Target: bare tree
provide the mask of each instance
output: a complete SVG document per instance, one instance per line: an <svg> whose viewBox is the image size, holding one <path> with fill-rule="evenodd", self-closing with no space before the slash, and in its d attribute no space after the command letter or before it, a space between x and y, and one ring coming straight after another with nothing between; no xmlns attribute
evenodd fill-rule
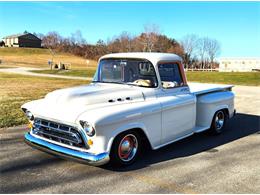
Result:
<svg viewBox="0 0 260 195"><path fill-rule="evenodd" d="M98 40L96 44L97 52L97 56L99 57L107 53L107 49L106 45L104 41L100 39L101 40Z"/></svg>
<svg viewBox="0 0 260 195"><path fill-rule="evenodd" d="M193 64L191 64L191 63L195 57L195 52L197 48L198 39L199 39L197 35L193 34L189 34L185 36L184 36L181 41L181 46L182 46L185 53L184 56L184 65L185 63L186 67L188 67Z"/></svg>
<svg viewBox="0 0 260 195"><path fill-rule="evenodd" d="M81 46L85 44L86 44L86 40L84 39L80 30L78 30L74 33L72 33L70 39L72 43L73 44Z"/></svg>
<svg viewBox="0 0 260 195"><path fill-rule="evenodd" d="M219 42L215 39L209 39L207 42L206 48L207 46L207 52L210 62L210 67L212 70L212 66L216 57L220 52L220 46Z"/></svg>
<svg viewBox="0 0 260 195"><path fill-rule="evenodd" d="M199 38L197 42L197 52L200 59L200 69L204 69L207 59L207 47L209 39L206 37L202 37L204 38Z"/></svg>
<svg viewBox="0 0 260 195"><path fill-rule="evenodd" d="M112 39L107 41L108 45L108 51L113 52L111 53L118 52L129 52L133 51L134 47L134 41L133 36L128 32L124 31L118 36L114 36Z"/></svg>
<svg viewBox="0 0 260 195"><path fill-rule="evenodd" d="M51 48L52 49L57 48L57 47L60 43L62 39L62 37L56 32L50 32L45 36L43 37L42 42L43 46L47 48Z"/></svg>
<svg viewBox="0 0 260 195"><path fill-rule="evenodd" d="M121 49L122 47L125 52L129 52L133 50L133 39L130 33L125 31L124 32L123 31L119 37L121 44Z"/></svg>
<svg viewBox="0 0 260 195"><path fill-rule="evenodd" d="M158 25L154 24L147 24L145 25L144 26L144 33L142 33L139 40L143 45L143 51L153 52L154 46L158 39L158 35L160 34L160 30Z"/></svg>
<svg viewBox="0 0 260 195"><path fill-rule="evenodd" d="M62 37L56 32L49 32L47 35L42 38L42 45L47 48L48 48L52 57L51 56L51 61L48 61L48 62L50 66L51 71L53 67L53 65L54 60L55 54L54 48L55 50L60 44L62 40Z"/></svg>

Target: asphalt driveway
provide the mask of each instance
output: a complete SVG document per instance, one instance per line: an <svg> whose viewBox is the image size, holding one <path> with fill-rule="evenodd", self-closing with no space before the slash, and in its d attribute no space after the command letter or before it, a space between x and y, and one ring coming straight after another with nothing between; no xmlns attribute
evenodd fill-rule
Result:
<svg viewBox="0 0 260 195"><path fill-rule="evenodd" d="M155 151L148 150L136 164L126 168L114 169L109 166L98 167L94 167L60 159L31 148L23 142L23 135L27 130L24 126L0 130L0 193L260 193L260 87L252 87L238 86L234 88L237 96L236 99L237 116L229 121L227 125L227 130L222 134L218 136L211 136L206 133L200 133Z"/></svg>

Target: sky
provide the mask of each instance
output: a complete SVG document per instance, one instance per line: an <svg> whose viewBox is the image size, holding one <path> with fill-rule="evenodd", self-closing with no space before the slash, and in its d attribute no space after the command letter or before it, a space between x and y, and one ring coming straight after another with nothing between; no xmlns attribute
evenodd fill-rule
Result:
<svg viewBox="0 0 260 195"><path fill-rule="evenodd" d="M217 39L221 45L221 52L219 57L260 57L260 2L175 2L99 2L84 2L0 2L0 38L9 35L19 33L26 31L46 34L51 31L56 31L63 36L69 36L73 33L79 30L88 43L92 44L100 39L105 40L111 39L122 32L127 31L134 35L140 34L144 29L144 25L149 24L157 24L160 28L160 32L179 41L187 34L196 34L202 37L207 37Z"/></svg>

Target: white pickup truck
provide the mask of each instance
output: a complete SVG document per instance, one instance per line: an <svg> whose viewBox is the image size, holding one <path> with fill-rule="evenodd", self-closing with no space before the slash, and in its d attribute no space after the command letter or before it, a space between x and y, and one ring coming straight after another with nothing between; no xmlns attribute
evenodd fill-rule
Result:
<svg viewBox="0 0 260 195"><path fill-rule="evenodd" d="M140 154L143 145L146 141L154 150L193 134L207 130L217 134L223 132L226 121L235 115L234 102L234 94L231 85L187 84L181 57L174 54L152 53L119 53L106 55L100 58L96 73L91 84L70 88L57 90L47 94L45 98L29 102L21 106L30 122L30 132L25 134L25 141L30 145L44 151L63 157L77 160L94 165L102 165L109 161L117 165L128 165L134 162Z"/></svg>

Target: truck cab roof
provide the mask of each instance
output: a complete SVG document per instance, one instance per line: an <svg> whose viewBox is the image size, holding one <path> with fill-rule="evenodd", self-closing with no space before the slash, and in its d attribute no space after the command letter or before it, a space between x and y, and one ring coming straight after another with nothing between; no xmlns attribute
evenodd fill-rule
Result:
<svg viewBox="0 0 260 195"><path fill-rule="evenodd" d="M117 53L104 55L104 56L100 58L100 60L110 58L131 58L144 59L148 60L154 64L156 64L161 61L175 61L182 62L182 58L179 56L175 54L168 53L164 53L148 52L129 52L127 53Z"/></svg>

